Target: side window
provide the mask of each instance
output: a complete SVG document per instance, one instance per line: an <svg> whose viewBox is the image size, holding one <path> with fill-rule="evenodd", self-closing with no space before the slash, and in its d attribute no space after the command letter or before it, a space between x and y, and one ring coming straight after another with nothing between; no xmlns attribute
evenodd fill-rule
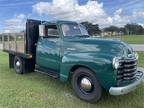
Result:
<svg viewBox="0 0 144 108"><path fill-rule="evenodd" d="M54 38L58 38L59 36L59 35L56 25L50 25L52 26L47 26L46 29L46 36L49 37Z"/></svg>
<svg viewBox="0 0 144 108"><path fill-rule="evenodd" d="M48 36L53 36L58 37L59 34L58 33L57 29L51 28L49 28L48 31Z"/></svg>

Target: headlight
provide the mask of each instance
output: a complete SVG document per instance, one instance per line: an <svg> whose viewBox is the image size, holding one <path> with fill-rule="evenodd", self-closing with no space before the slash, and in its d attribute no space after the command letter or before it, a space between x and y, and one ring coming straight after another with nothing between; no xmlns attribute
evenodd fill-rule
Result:
<svg viewBox="0 0 144 108"><path fill-rule="evenodd" d="M118 57L114 57L113 60L113 67L116 69L118 69L120 65L120 61Z"/></svg>
<svg viewBox="0 0 144 108"><path fill-rule="evenodd" d="M135 57L138 61L139 56L138 58L138 53L135 53Z"/></svg>

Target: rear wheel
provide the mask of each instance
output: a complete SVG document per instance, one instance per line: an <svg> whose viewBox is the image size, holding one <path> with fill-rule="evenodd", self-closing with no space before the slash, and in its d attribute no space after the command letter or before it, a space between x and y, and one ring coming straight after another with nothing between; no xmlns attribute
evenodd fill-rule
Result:
<svg viewBox="0 0 144 108"><path fill-rule="evenodd" d="M23 63L23 59L21 57L15 56L14 61L14 68L17 74L23 74L24 67Z"/></svg>
<svg viewBox="0 0 144 108"><path fill-rule="evenodd" d="M77 68L79 69L75 70L72 76L72 86L75 92L78 96L80 99L91 102L95 102L99 100L101 98L102 90L100 85L96 78L95 74L90 70L86 68L80 67L82 68Z"/></svg>

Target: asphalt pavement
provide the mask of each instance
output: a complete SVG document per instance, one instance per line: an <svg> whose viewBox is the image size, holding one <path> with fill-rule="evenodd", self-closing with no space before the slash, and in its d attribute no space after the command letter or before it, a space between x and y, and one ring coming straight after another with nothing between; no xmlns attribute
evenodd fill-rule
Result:
<svg viewBox="0 0 144 108"><path fill-rule="evenodd" d="M130 44L130 45L134 50L135 51L144 51L144 44Z"/></svg>

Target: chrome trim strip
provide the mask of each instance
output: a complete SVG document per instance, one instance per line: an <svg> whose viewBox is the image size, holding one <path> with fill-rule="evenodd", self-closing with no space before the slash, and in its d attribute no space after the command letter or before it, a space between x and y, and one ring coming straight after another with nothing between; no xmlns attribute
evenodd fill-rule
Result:
<svg viewBox="0 0 144 108"><path fill-rule="evenodd" d="M128 73L126 72L136 71L137 68L135 67L136 68L128 69L124 69L124 73L125 72Z"/></svg>
<svg viewBox="0 0 144 108"><path fill-rule="evenodd" d="M124 67L129 68L133 66L136 66L138 64L136 63L132 64L125 64Z"/></svg>

